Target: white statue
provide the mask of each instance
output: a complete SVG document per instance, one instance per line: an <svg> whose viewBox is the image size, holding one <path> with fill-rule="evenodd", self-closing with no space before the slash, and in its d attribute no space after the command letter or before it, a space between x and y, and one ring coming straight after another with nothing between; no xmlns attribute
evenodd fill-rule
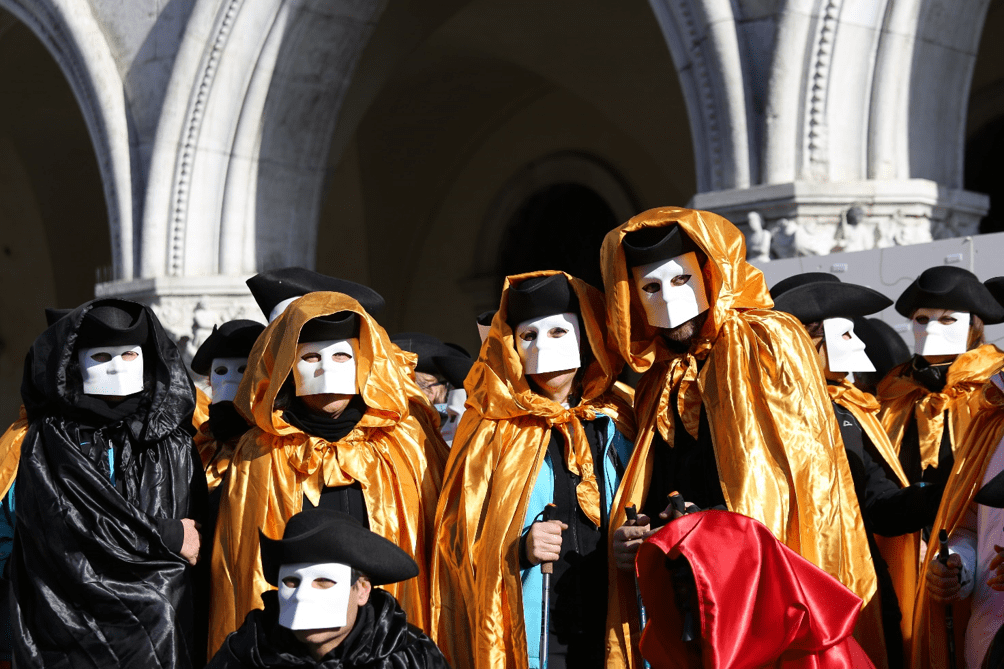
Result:
<svg viewBox="0 0 1004 669"><path fill-rule="evenodd" d="M748 224L751 232L747 235L747 259L766 262L770 260L771 256L772 238L772 233L763 227L763 220L761 216L758 212L753 211L748 214Z"/></svg>

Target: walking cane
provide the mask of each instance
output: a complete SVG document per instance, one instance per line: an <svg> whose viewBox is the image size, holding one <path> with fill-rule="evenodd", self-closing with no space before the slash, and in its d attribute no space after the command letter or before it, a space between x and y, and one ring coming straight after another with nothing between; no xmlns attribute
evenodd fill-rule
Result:
<svg viewBox="0 0 1004 669"><path fill-rule="evenodd" d="M553 562L541 562L541 572L543 577L542 584L541 634L539 649L539 658L540 669L546 669L549 652L549 614L550 582L553 566ZM546 506L542 513L543 522L549 521L552 511L557 507L552 503Z"/></svg>
<svg viewBox="0 0 1004 669"><path fill-rule="evenodd" d="M645 628L647 624L647 616L637 579L637 574L633 574L636 594L636 598L639 614L639 639L641 633ZM627 521L633 525L637 524L637 511L635 505L625 506L625 512ZM643 662L645 669L650 669L650 663L643 658Z"/></svg>
<svg viewBox="0 0 1004 669"><path fill-rule="evenodd" d="M953 605L949 603L945 607L946 646L948 658L948 663L949 669L956 669L956 659ZM950 554L947 544L948 542L948 535L946 529L940 529L938 537L940 545L939 557L938 561L947 566L948 559Z"/></svg>

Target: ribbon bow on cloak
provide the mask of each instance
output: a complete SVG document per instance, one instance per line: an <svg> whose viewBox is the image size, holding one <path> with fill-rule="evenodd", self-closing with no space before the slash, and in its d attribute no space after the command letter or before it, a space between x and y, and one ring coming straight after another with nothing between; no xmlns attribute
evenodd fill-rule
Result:
<svg viewBox="0 0 1004 669"><path fill-rule="evenodd" d="M950 537L964 520L967 510L983 483L989 463L999 445L1004 439L1004 394L992 383L986 383L978 394L984 408L974 417L956 449L954 466L945 484L945 492L934 523L926 556L937 556L940 550L939 531L944 528ZM946 633L944 607L932 604L924 579L919 579L914 607L911 664L912 669L947 669ZM954 603L954 628L956 632L956 667L966 667L964 638L970 614L972 597Z"/></svg>
<svg viewBox="0 0 1004 669"><path fill-rule="evenodd" d="M867 603L878 587L850 471L816 353L802 325L791 315L774 311L761 271L746 262L745 239L735 226L713 213L669 207L646 211L607 234L601 251L610 333L618 350L636 372L645 372L636 390L635 407L639 426L634 451L612 509L610 526L615 529L625 522L624 506L642 507L648 493L653 461L652 442L656 428L670 446L674 443L672 405L679 411L685 428L696 437L701 407L707 412L721 486L729 509L763 522L779 540L850 588ZM673 352L664 342L657 329L649 324L637 296L621 242L627 233L649 227L664 227L677 223L707 257L702 273L710 305L705 322L686 353ZM636 659L630 651L629 621L635 618L631 575L618 571L611 560L610 575L614 605L608 611L608 667L632 666Z"/></svg>
<svg viewBox="0 0 1004 669"><path fill-rule="evenodd" d="M902 613L901 629L907 654L911 646L913 605L919 576L919 563L921 532L891 537L875 535L874 539L887 565ZM910 485L897 455L879 419L880 404L874 396L861 390L845 379L826 386L832 400L847 410L855 417L875 448L884 468L893 474L890 478L903 488Z"/></svg>
<svg viewBox="0 0 1004 669"><path fill-rule="evenodd" d="M640 644L653 669L689 668L688 653L681 638L683 624L674 594L674 577L666 563L667 558L685 557L693 574L703 667L774 667L781 669L865 669L873 666L851 635L862 601L840 583L780 543L763 524L742 515L718 511L706 511L674 520L648 539L639 550L636 566L639 586L650 618Z"/></svg>
<svg viewBox="0 0 1004 669"><path fill-rule="evenodd" d="M984 406L981 388L1004 363L1004 354L993 345L985 344L958 356L949 367L944 390L934 394L919 382L906 374L912 364L912 359L892 369L877 387L877 397L882 407L879 417L897 454L901 451L903 438L911 417L915 417L917 424L922 468L937 467L945 423L945 412L949 411L948 427L953 453L957 452L957 445L977 413Z"/></svg>
<svg viewBox="0 0 1004 669"><path fill-rule="evenodd" d="M210 656L230 633L240 626L249 610L262 607L260 594L272 588L264 579L260 562L259 527L270 537L281 537L287 520L302 509L304 495L316 506L323 488L360 483L371 530L405 549L419 564L420 576L384 587L399 600L411 624L427 627L429 595L427 585L429 548L447 448L438 433L438 416L413 379L417 358L393 345L383 328L353 299L340 293L313 292L297 300L261 334L253 348L234 405L254 425L242 438L232 458L221 502L213 555L213 603L210 620ZM360 323L356 376L358 389L368 409L353 430L337 443L307 434L283 420L281 409L274 409L276 396L293 368L300 331L310 319L345 311L357 313Z"/></svg>
<svg viewBox="0 0 1004 669"><path fill-rule="evenodd" d="M546 270L507 278L500 306L465 385L468 397L449 459L437 515L437 550L433 563L433 629L452 666L461 669L477 667L527 668L527 645L525 633L518 547L531 492L543 465L552 428L558 428L565 446L565 464L580 480L576 492L580 508L593 523L600 525L600 497L594 470L595 466L582 424L602 413L611 417L622 434L632 439L634 431L630 389L614 383L623 363L609 345L604 324L605 308L601 292L566 274L579 302L582 330L589 347L582 346L581 402L570 410L534 392L529 385L506 318L509 287L530 278L557 274Z"/></svg>

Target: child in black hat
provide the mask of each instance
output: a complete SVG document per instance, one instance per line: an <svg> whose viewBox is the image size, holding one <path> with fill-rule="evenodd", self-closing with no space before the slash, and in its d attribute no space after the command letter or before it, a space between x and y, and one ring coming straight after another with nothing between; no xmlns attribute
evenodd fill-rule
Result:
<svg viewBox="0 0 1004 669"><path fill-rule="evenodd" d="M399 547L367 529L351 516L326 509L310 509L290 517L281 539L272 539L260 532L262 570L269 583L279 589L262 593L264 610L253 609L239 629L230 635L207 667L211 669L307 667L350 669L375 669L444 668L448 666L440 650L423 632L408 623L405 614L391 594L375 586L406 580L418 575L418 565Z"/></svg>

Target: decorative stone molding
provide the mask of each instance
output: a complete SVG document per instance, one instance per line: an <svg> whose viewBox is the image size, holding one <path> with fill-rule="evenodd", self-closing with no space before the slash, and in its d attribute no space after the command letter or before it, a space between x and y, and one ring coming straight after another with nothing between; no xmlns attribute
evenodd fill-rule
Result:
<svg viewBox="0 0 1004 669"><path fill-rule="evenodd" d="M776 258L822 255L907 245L977 234L980 220L989 209L989 198L982 194L944 188L929 180L914 179L910 180L830 183L800 182L700 194L692 199L690 206L719 213L737 224L750 240L750 255L764 259L764 234L768 234L769 257ZM748 223L751 213L757 214L763 221Z"/></svg>
<svg viewBox="0 0 1004 669"><path fill-rule="evenodd" d="M178 345L187 366L197 350L213 330L213 326L235 319L247 319L266 322L260 310L244 283L249 276L215 275L217 276L144 279L96 284L95 297L120 297L147 304L154 310L166 330Z"/></svg>
<svg viewBox="0 0 1004 669"><path fill-rule="evenodd" d="M841 0L825 0L819 20L819 26L815 37L807 96L807 107L805 117L805 142L809 174L815 177L825 178L827 174L828 158L828 146L827 101L831 66L841 4Z"/></svg>

